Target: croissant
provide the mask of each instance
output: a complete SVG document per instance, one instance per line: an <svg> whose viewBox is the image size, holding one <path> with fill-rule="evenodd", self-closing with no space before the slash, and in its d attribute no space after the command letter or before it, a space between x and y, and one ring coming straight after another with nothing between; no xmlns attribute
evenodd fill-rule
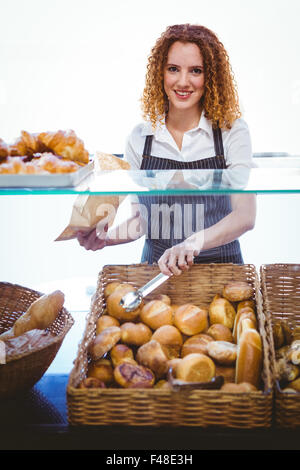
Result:
<svg viewBox="0 0 300 470"><path fill-rule="evenodd" d="M46 171L50 173L68 173L77 171L80 167L76 162L72 161L66 161L51 153L44 153L37 161L36 165L41 169Z"/></svg>
<svg viewBox="0 0 300 470"><path fill-rule="evenodd" d="M38 135L38 140L54 153L66 159L85 164L89 163L89 154L85 148L82 140L78 138L73 130L69 130L65 131L60 130L56 132L43 132Z"/></svg>
<svg viewBox="0 0 300 470"><path fill-rule="evenodd" d="M6 143L0 138L0 158L3 159L1 158L6 158L8 155L8 147Z"/></svg>
<svg viewBox="0 0 300 470"><path fill-rule="evenodd" d="M48 151L47 147L40 141L37 134L30 134L29 132L22 130L21 135L13 144L9 146L9 156L31 156L36 153L40 153Z"/></svg>

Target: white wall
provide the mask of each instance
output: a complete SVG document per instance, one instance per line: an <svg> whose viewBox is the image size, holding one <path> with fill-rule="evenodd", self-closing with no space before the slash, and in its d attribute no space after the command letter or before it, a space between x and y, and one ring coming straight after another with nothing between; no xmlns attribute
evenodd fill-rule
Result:
<svg viewBox="0 0 300 470"><path fill-rule="evenodd" d="M0 137L9 141L19 135L21 128L32 132L71 128L82 138L90 152L97 150L122 154L126 137L136 123L141 120L139 100L143 89L147 57L154 42L164 29L171 24L188 22L206 25L218 34L228 51L238 84L246 119L251 130L254 152L269 151L300 153L299 125L300 103L300 64L298 59L300 39L299 19L300 5L299 0L251 0L204 1L200 0L153 0L147 3L136 0L115 0L110 2L98 0L0 0L0 65ZM74 197L70 196L9 196L0 198L1 223L0 240L0 279L46 289L56 286L66 290L68 305L78 309L86 307L85 286L95 284L97 274L104 264L139 262L141 247L141 240L129 246L107 249L101 252L86 252L74 242L54 243L54 239L68 222ZM298 223L294 215L299 205L299 196L259 196L257 227L241 239L246 262L258 263L299 260Z"/></svg>

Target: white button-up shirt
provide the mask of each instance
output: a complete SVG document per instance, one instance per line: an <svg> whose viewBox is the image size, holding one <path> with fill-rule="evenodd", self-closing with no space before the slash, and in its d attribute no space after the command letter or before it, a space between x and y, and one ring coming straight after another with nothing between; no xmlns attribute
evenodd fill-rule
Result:
<svg viewBox="0 0 300 470"><path fill-rule="evenodd" d="M215 153L212 126L209 120L202 114L198 126L184 133L181 151L178 147L174 139L165 124L158 126L154 132L150 122L144 122L137 125L133 130L127 139L124 155L124 159L130 164L132 170L140 169L145 141L147 135L153 135L151 154L152 156L171 159L176 161L189 162L214 157ZM248 125L244 120L240 118L235 121L230 130L222 130L224 153L226 164L228 168L251 168L256 166L253 162L251 140Z"/></svg>

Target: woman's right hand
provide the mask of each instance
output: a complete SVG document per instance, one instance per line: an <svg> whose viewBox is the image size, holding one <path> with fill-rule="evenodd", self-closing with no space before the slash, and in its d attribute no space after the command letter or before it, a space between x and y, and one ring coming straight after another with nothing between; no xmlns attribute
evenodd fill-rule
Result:
<svg viewBox="0 0 300 470"><path fill-rule="evenodd" d="M89 232L80 232L82 231L77 232L77 239L80 245L86 249L87 250L96 251L102 249L106 246L107 242L107 235L108 225L106 225L103 230L99 234L99 229L97 229L97 227L93 229Z"/></svg>

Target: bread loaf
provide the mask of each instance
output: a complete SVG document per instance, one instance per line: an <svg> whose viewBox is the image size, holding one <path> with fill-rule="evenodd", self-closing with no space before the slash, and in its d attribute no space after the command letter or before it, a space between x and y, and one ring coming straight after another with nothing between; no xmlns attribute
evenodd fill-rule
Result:
<svg viewBox="0 0 300 470"><path fill-rule="evenodd" d="M166 303L160 300L152 300L145 304L141 310L140 317L141 321L148 325L151 329L155 330L162 326L167 324L171 325L173 322L173 311L171 307Z"/></svg>
<svg viewBox="0 0 300 470"><path fill-rule="evenodd" d="M216 295L212 301L209 307L209 318L210 324L222 324L231 329L233 328L235 316L236 316L236 312L233 306L227 299L223 298L218 295Z"/></svg>
<svg viewBox="0 0 300 470"><path fill-rule="evenodd" d="M210 382L215 375L216 369L215 365L212 359L205 355L201 354L194 353L186 356L178 364L176 368L176 378L186 382Z"/></svg>
<svg viewBox="0 0 300 470"><path fill-rule="evenodd" d="M174 314L174 324L183 334L188 335L193 335L201 333L208 329L209 325L208 316L208 311L204 308L199 307L192 304L184 304L177 308Z"/></svg>
<svg viewBox="0 0 300 470"><path fill-rule="evenodd" d="M254 294L252 286L248 283L243 281L231 281L225 285L222 292L222 296L228 300L232 302L238 302L250 299L253 295Z"/></svg>
<svg viewBox="0 0 300 470"><path fill-rule="evenodd" d="M237 351L236 370L236 383L247 382L259 389L262 366L262 343L260 335L258 331L254 329L245 329L240 335Z"/></svg>

